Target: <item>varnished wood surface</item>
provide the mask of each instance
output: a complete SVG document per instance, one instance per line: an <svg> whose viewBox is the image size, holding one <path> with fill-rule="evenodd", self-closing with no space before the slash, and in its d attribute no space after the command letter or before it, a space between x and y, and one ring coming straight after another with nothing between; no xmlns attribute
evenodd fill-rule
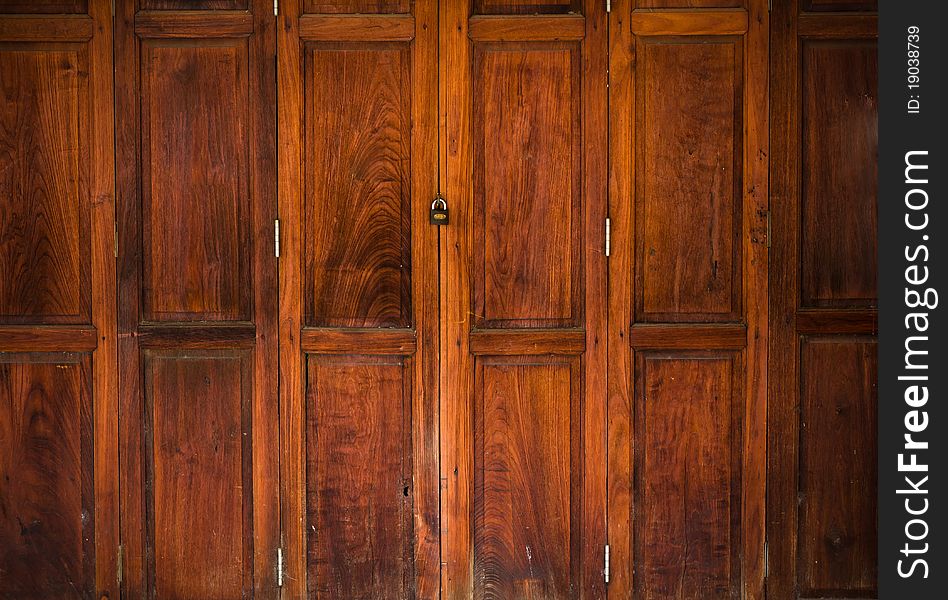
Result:
<svg viewBox="0 0 948 600"><path fill-rule="evenodd" d="M410 41L415 36L415 19L409 15L304 15L299 18L299 37L307 41L349 41L356 42L370 40L377 42L386 41Z"/></svg>
<svg viewBox="0 0 948 600"><path fill-rule="evenodd" d="M633 11L631 19L632 33L637 36L676 36L709 35L738 35L746 33L748 28L748 14L745 9L723 11L715 10L696 12L684 12L679 10L659 11Z"/></svg>
<svg viewBox="0 0 948 600"><path fill-rule="evenodd" d="M135 16L135 30L138 35L149 38L220 38L243 37L251 34L254 29L253 16L244 12L225 13L184 11L178 12L154 11L140 11Z"/></svg>
<svg viewBox="0 0 948 600"><path fill-rule="evenodd" d="M43 17L1 14L0 19L0 38L4 41L41 42L64 41L86 41L93 37L94 20L86 15L56 16L47 16ZM34 7L30 13L37 12L39 7ZM5 2L3 7L10 6Z"/></svg>
<svg viewBox="0 0 948 600"><path fill-rule="evenodd" d="M470 19L469 37L476 41L540 41L579 40L585 36L585 19L580 15L570 15L545 17L529 16L499 16L495 15L475 16Z"/></svg>

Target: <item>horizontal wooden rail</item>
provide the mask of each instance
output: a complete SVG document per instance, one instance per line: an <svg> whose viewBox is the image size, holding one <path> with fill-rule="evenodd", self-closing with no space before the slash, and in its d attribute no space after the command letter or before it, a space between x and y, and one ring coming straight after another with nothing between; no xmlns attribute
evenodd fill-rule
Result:
<svg viewBox="0 0 948 600"><path fill-rule="evenodd" d="M804 335L811 334L861 334L876 335L878 331L878 312L874 309L811 309L798 311L796 317L797 332Z"/></svg>
<svg viewBox="0 0 948 600"><path fill-rule="evenodd" d="M822 15L811 14L800 16L798 23L798 35L809 38L833 39L874 38L878 36L878 17L874 15Z"/></svg>
<svg viewBox="0 0 948 600"><path fill-rule="evenodd" d="M138 335L142 348L171 348L200 349L253 347L256 335L256 327L251 323L209 325L201 322L201 324L153 324L141 325L137 333L130 335ZM121 338L126 334L120 334Z"/></svg>
<svg viewBox="0 0 948 600"><path fill-rule="evenodd" d="M560 16L471 16L469 27L469 37L475 41L550 41L583 39L585 35L585 18L579 15L564 15Z"/></svg>
<svg viewBox="0 0 948 600"><path fill-rule="evenodd" d="M656 349L681 349L685 350L702 349L743 349L747 342L746 326L742 324L636 324L631 327L629 339L630 343L635 350Z"/></svg>
<svg viewBox="0 0 948 600"><path fill-rule="evenodd" d="M152 38L228 38L248 36L254 31L253 15L245 11L141 11L135 17L135 33L141 37Z"/></svg>
<svg viewBox="0 0 948 600"><path fill-rule="evenodd" d="M0 16L0 42L81 42L91 40L93 33L93 19L85 15L76 15L66 16L57 15L53 16Z"/></svg>
<svg viewBox="0 0 948 600"><path fill-rule="evenodd" d="M632 11L631 22L631 32L639 36L711 36L740 35L746 33L748 28L748 15L745 9L697 10L639 10Z"/></svg>
<svg viewBox="0 0 948 600"><path fill-rule="evenodd" d="M27 325L0 326L0 352L90 352L96 349L98 340L96 328L92 326L72 325L57 326L47 325L41 326Z"/></svg>
<svg viewBox="0 0 948 600"><path fill-rule="evenodd" d="M301 333L301 348L303 352L323 354L386 355L413 355L416 349L416 331L409 329L392 329L370 328L361 329L339 328L317 328L305 327Z"/></svg>
<svg viewBox="0 0 948 600"><path fill-rule="evenodd" d="M415 19L409 15L310 15L299 17L299 38L304 41L411 41L415 35Z"/></svg>
<svg viewBox="0 0 948 600"><path fill-rule="evenodd" d="M475 330L470 335L470 348L472 353L484 355L533 355L542 354L577 355L585 351L585 333L583 329L571 328L569 329L502 330Z"/></svg>

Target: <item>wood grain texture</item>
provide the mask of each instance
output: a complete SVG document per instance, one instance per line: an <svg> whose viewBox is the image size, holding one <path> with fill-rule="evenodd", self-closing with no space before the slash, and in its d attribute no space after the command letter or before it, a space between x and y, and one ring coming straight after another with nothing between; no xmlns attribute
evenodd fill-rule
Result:
<svg viewBox="0 0 948 600"><path fill-rule="evenodd" d="M474 54L474 106L474 249L477 265L474 271L474 310L478 327L538 327L577 324L581 318L582 248L579 99L580 87L578 45L552 43L517 46L476 44Z"/></svg>
<svg viewBox="0 0 948 600"><path fill-rule="evenodd" d="M215 353L180 355L170 353L145 353L146 427L152 440L146 448L149 496L148 501L149 523L153 537L151 574L155 591L162 597L241 597L249 592L251 581L250 556L251 548L249 520L252 508L250 417L250 383L247 372L249 355L226 351Z"/></svg>
<svg viewBox="0 0 948 600"><path fill-rule="evenodd" d="M474 0L474 15L504 14L528 14L533 15L546 14L581 13L582 0Z"/></svg>
<svg viewBox="0 0 948 600"><path fill-rule="evenodd" d="M0 322L19 323L28 321L90 323L89 192L90 126L87 115L89 107L89 72L88 51L80 45L53 46L38 44L3 46L0 52L0 92L4 107L0 112L0 195L4 200L4 209L0 214Z"/></svg>
<svg viewBox="0 0 948 600"><path fill-rule="evenodd" d="M733 41L645 43L640 51L642 67L638 71L637 161L639 172L637 194L637 236L638 278L635 320L654 321L735 321L741 307L741 163L742 45Z"/></svg>
<svg viewBox="0 0 948 600"><path fill-rule="evenodd" d="M92 38L96 20L86 15L46 15L40 16L32 15L12 15L8 17L0 18L0 40L7 42L86 42Z"/></svg>
<svg viewBox="0 0 948 600"><path fill-rule="evenodd" d="M181 45L148 40L142 47L142 132L143 242L144 252L143 291L144 319L155 321L178 320L248 320L250 311L252 288L245 245L248 240L247 95L246 41Z"/></svg>
<svg viewBox="0 0 948 600"><path fill-rule="evenodd" d="M474 421L474 555L475 599L524 598L573 598L577 587L580 509L582 502L580 440L581 406L577 359L540 359L532 358L478 359L475 389L477 397Z"/></svg>
<svg viewBox="0 0 948 600"><path fill-rule="evenodd" d="M411 5L409 0L302 0L302 13L321 13L334 14L345 13L382 14L405 13L410 12Z"/></svg>
<svg viewBox="0 0 948 600"><path fill-rule="evenodd" d="M805 11L875 11L878 9L878 0L802 0L802 9Z"/></svg>
<svg viewBox="0 0 948 600"><path fill-rule="evenodd" d="M647 355L639 355L637 371L637 430L641 445L637 455L636 497L639 507L635 538L636 562L641 565L636 584L636 598L739 598L741 566L740 503L741 392L739 388L740 360L733 355Z"/></svg>
<svg viewBox="0 0 948 600"><path fill-rule="evenodd" d="M398 599L413 597L412 544L411 363L398 357L310 356L307 362L306 472L308 596L317 598Z"/></svg>
<svg viewBox="0 0 948 600"><path fill-rule="evenodd" d="M4 0L0 5L0 14L67 14L86 13L88 8L88 0Z"/></svg>
<svg viewBox="0 0 948 600"><path fill-rule="evenodd" d="M706 35L738 35L748 32L748 13L744 10L716 10L684 11L676 10L634 11L631 16L632 33L638 36L683 36Z"/></svg>
<svg viewBox="0 0 948 600"><path fill-rule="evenodd" d="M804 339L801 352L799 535L800 595L804 597L860 597L873 594L877 584L876 494L877 480L877 345L874 339L821 336Z"/></svg>
<svg viewBox="0 0 948 600"><path fill-rule="evenodd" d="M13 325L15 326L0 326L0 352L55 352L59 351L90 352L96 349L98 338L98 333L95 327L87 326Z"/></svg>
<svg viewBox="0 0 948 600"><path fill-rule="evenodd" d="M802 119L801 258L801 302L803 307L871 307L876 305L877 272L876 263L878 116L876 45L874 41L805 41L802 45Z"/></svg>
<svg viewBox="0 0 948 600"><path fill-rule="evenodd" d="M411 305L410 112L410 53L407 44L362 44L350 46L308 45L304 64L306 121L304 225L305 237L306 324L310 326L380 327L411 327Z"/></svg>
<svg viewBox="0 0 948 600"><path fill-rule="evenodd" d="M51 353L47 354L0 354L0 574L0 598L90 598L96 587L95 574L93 475L91 362L88 355Z"/></svg>
<svg viewBox="0 0 948 600"><path fill-rule="evenodd" d="M299 18L299 38L306 41L339 41L362 42L369 40L377 42L388 41L409 41L414 38L416 26L415 19L412 15L331 15L322 14L318 15L304 15Z"/></svg>
<svg viewBox="0 0 948 600"><path fill-rule="evenodd" d="M210 11L140 11L135 14L134 27L136 34L144 38L154 39L167 38L189 39L194 43L194 38L229 38L250 36L255 30L254 15L244 12L231 11L218 13Z"/></svg>
<svg viewBox="0 0 948 600"><path fill-rule="evenodd" d="M248 7L248 0L140 0L140 10L246 10Z"/></svg>
<svg viewBox="0 0 948 600"><path fill-rule="evenodd" d="M580 15L570 14L544 17L534 16L499 16L495 15L475 16L470 19L469 37L475 41L540 41L581 40L585 35L586 19Z"/></svg>
<svg viewBox="0 0 948 600"><path fill-rule="evenodd" d="M698 8L705 9L739 7L745 5L745 0L633 0L636 8L672 8L679 9Z"/></svg>

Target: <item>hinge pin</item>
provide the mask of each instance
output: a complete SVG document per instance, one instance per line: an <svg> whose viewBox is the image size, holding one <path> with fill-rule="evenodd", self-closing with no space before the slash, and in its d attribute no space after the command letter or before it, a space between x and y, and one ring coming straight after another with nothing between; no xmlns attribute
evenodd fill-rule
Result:
<svg viewBox="0 0 948 600"><path fill-rule="evenodd" d="M608 257L610 256L611 246L611 219L606 217L605 224L605 256Z"/></svg>
<svg viewBox="0 0 948 600"><path fill-rule="evenodd" d="M283 551L282 547L277 548L277 587L283 587L284 575L284 564Z"/></svg>
<svg viewBox="0 0 948 600"><path fill-rule="evenodd" d="M280 258L280 220L276 219L274 222L274 243L275 257Z"/></svg>
<svg viewBox="0 0 948 600"><path fill-rule="evenodd" d="M610 580L610 546L606 543L604 550L604 572L603 570L604 577L604 581L607 585Z"/></svg>

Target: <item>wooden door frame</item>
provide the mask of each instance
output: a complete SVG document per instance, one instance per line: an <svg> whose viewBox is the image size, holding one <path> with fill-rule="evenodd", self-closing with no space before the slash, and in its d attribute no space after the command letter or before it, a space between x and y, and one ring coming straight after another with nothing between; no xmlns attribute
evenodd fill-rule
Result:
<svg viewBox="0 0 948 600"><path fill-rule="evenodd" d="M768 309L768 148L769 14L767 0L747 0L745 9L693 10L690 15L702 17L690 24L687 10L648 10L658 18L665 12L665 21L639 22L649 35L740 34L744 36L743 195L743 299L746 339L739 343L745 354L742 483L741 495L742 597L755 600L764 597ZM613 0L610 17L609 208L612 230L612 246L609 261L608 469L608 538L612 553L610 592L618 597L631 597L633 589L633 549L634 363L630 344L633 306L635 162L634 141L635 63L634 0ZM745 24L738 32L720 28L741 13L745 13Z"/></svg>

